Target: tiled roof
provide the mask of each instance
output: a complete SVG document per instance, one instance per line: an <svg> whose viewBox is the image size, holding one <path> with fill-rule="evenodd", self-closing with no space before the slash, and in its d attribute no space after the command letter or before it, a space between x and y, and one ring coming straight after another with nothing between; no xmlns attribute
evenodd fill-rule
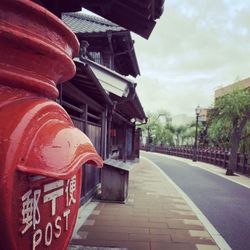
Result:
<svg viewBox="0 0 250 250"><path fill-rule="evenodd" d="M100 17L95 16L87 15L81 12L77 12L73 13L63 13L62 15L62 19L71 29L74 33L95 33L111 31L121 31L125 30L125 29L116 24L112 23L112 22Z"/></svg>

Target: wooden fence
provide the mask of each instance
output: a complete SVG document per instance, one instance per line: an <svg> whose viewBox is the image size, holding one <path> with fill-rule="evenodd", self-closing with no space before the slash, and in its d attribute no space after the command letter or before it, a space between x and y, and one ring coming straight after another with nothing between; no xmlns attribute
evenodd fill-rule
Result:
<svg viewBox="0 0 250 250"><path fill-rule="evenodd" d="M198 149L197 150L197 161L205 162L208 163L225 168L227 168L228 165L230 152L222 149L212 148L200 148ZM175 156L180 157L191 159L193 159L194 150L193 147L166 147L162 146L146 145L141 145L141 150L156 152ZM237 172L240 172L247 175L250 175L250 156L243 154L238 153L237 162Z"/></svg>

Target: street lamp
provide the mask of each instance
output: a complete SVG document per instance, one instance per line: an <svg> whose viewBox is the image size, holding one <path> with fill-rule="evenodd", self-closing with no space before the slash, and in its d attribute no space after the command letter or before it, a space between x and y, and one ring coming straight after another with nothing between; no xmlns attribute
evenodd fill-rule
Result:
<svg viewBox="0 0 250 250"><path fill-rule="evenodd" d="M196 118L196 123L195 138L194 146L193 155L193 161L196 162L197 160L197 143L198 127L198 121L199 115L201 111L201 109L199 105L198 105L195 110Z"/></svg>

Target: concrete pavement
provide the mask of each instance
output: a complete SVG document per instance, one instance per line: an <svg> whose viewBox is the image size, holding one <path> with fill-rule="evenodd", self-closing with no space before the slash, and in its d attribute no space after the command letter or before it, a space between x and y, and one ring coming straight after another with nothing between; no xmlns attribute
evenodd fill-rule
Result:
<svg viewBox="0 0 250 250"><path fill-rule="evenodd" d="M76 227L70 244L68 250L79 249L111 249L156 250L217 250L219 249L212 237L208 232L176 187L151 163L145 159L141 159L134 167L130 173L129 182L129 196L126 204L122 204L98 202L90 202L85 208L80 210Z"/></svg>

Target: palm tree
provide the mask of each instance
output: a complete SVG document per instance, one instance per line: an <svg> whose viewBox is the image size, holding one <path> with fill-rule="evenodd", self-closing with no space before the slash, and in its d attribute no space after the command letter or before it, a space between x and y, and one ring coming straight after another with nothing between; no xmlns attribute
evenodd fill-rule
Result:
<svg viewBox="0 0 250 250"><path fill-rule="evenodd" d="M184 140L186 131L187 131L188 127L183 125L178 125L180 126L171 126L171 130L174 135L175 139L175 145L178 146L182 145Z"/></svg>

